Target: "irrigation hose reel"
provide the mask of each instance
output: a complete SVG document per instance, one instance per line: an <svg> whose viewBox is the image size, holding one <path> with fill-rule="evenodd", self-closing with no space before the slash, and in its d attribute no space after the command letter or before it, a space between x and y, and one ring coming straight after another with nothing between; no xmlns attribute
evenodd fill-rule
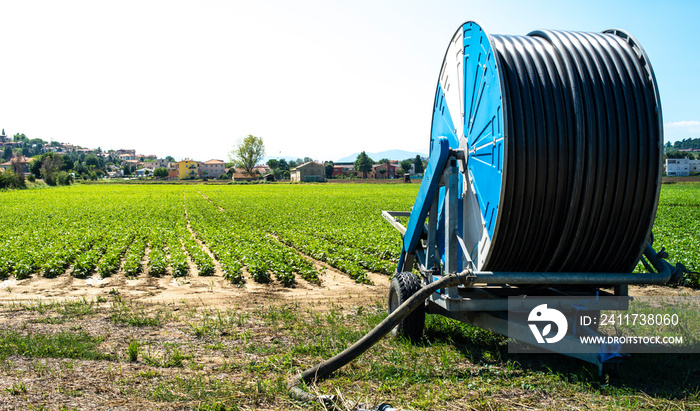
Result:
<svg viewBox="0 0 700 411"><path fill-rule="evenodd" d="M468 281L430 295L426 304L401 322L396 330L412 339L421 338L424 312L440 314L503 334L508 327L508 296L581 296L583 300L609 295L626 297L629 284L661 284L680 279L686 270L682 265L672 266L652 248L652 228L660 194L663 146L662 111L654 73L646 53L632 36L619 29L599 33L539 30L525 36L491 35L476 22L466 22L454 33L444 57L436 87L430 137L430 156L412 212L384 211L383 215L403 236L403 247L389 293L389 313L397 309L416 289L416 281L425 286L452 274L470 272ZM578 357L600 366L620 359L621 354L603 346L600 355ZM640 259L650 273L632 273ZM523 343L531 337L524 326ZM409 217L405 227L400 217ZM615 309L626 310L624 303Z"/></svg>
<svg viewBox="0 0 700 411"><path fill-rule="evenodd" d="M450 42L441 67L434 104L430 142L432 148L440 138L447 138L450 149L460 149L464 154L459 162L459 230L474 270L544 272L631 272L637 264L650 235L660 191L663 144L661 105L652 67L644 51L630 35L620 30L591 33L539 30L524 36L489 35L478 23L467 22L458 29Z"/></svg>
<svg viewBox="0 0 700 411"><path fill-rule="evenodd" d="M465 22L453 35L441 66L434 102L430 140L430 157L412 211L383 211L382 216L403 235L403 244L389 294L389 316L362 339L334 357L304 371L290 383L290 394L302 400L329 401L306 393L299 385L321 379L354 359L391 331L416 339L422 336L425 312L440 314L503 334L507 328L507 297L515 291L524 297L548 294L582 296L581 304L614 288L614 295L626 297L628 284L661 284L679 279L686 270L682 265L670 266L666 253L653 250L651 230L659 198L663 136L661 106L654 73L646 53L632 36L619 29L598 33L539 30L524 36L491 35L475 22ZM623 354L608 346L596 354L576 356L600 367L618 363ZM529 344L533 337L525 324L518 324L522 333L514 338ZM631 273L640 259L650 272L643 274Z"/></svg>

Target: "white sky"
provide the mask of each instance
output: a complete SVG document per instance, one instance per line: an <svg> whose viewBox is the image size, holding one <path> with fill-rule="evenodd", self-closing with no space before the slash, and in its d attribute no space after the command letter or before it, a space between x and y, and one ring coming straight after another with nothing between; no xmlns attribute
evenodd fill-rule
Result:
<svg viewBox="0 0 700 411"><path fill-rule="evenodd" d="M0 126L10 135L23 132L26 136L107 149L134 148L140 153L201 160L224 159L237 141L249 133L264 138L268 156L312 157L319 160L335 160L354 152L399 149L427 152L433 99L440 65L451 35L466 20L478 20L492 34L524 34L538 28L598 31L614 27L626 29L640 41L652 61L661 92L667 141L700 136L700 117L695 100L700 92L695 40L700 39L697 2L609 1L490 1L346 0L244 1L202 0L78 1L0 0Z"/></svg>

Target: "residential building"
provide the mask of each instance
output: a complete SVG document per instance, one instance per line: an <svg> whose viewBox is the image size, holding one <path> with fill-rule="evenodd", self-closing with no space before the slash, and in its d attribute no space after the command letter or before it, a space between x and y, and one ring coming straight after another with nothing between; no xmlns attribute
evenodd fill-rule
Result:
<svg viewBox="0 0 700 411"><path fill-rule="evenodd" d="M253 181L257 180L260 176L259 174L252 172L254 173L249 173L247 172L243 169L234 169L234 172L232 176L232 180L235 181Z"/></svg>
<svg viewBox="0 0 700 411"><path fill-rule="evenodd" d="M136 160L136 155L134 154L120 154L119 157L119 159L123 161L130 160Z"/></svg>
<svg viewBox="0 0 700 411"><path fill-rule="evenodd" d="M370 178L381 179L392 179L396 177L397 164L385 163L380 163L382 164L377 164L373 166L370 174Z"/></svg>
<svg viewBox="0 0 700 411"><path fill-rule="evenodd" d="M263 165L258 165L253 168L253 172L256 172L260 174L260 175L264 175L270 172L270 169L268 165L262 164Z"/></svg>
<svg viewBox="0 0 700 411"><path fill-rule="evenodd" d="M21 171L25 174L29 174L30 172L29 165L32 159L22 156L12 158L10 161L0 164L0 168L3 168L4 170L8 170L13 168L13 162L19 163Z"/></svg>
<svg viewBox="0 0 700 411"><path fill-rule="evenodd" d="M354 163L335 163L333 172L332 177L350 176L357 176L357 173L354 169Z"/></svg>
<svg viewBox="0 0 700 411"><path fill-rule="evenodd" d="M178 167L179 171L178 176L180 180L191 179L196 179L200 177L200 171L199 162L186 158L178 163Z"/></svg>
<svg viewBox="0 0 700 411"><path fill-rule="evenodd" d="M168 180L175 180L179 178L179 163L175 162L170 162L167 164L168 176Z"/></svg>
<svg viewBox="0 0 700 411"><path fill-rule="evenodd" d="M675 159L666 159L666 175L670 177L673 176L688 176L692 173L700 172L700 160L691 160L687 158L677 158Z"/></svg>
<svg viewBox="0 0 700 411"><path fill-rule="evenodd" d="M167 159L157 158L156 158L154 162L155 163L157 167L155 168L167 168L168 164L169 163Z"/></svg>
<svg viewBox="0 0 700 411"><path fill-rule="evenodd" d="M321 164L315 161L311 161L303 164L291 170L290 175L291 181L306 182L326 182L325 167Z"/></svg>
<svg viewBox="0 0 700 411"><path fill-rule="evenodd" d="M157 168L159 167L157 163L155 162L143 162L143 168L151 171L152 172Z"/></svg>
<svg viewBox="0 0 700 411"><path fill-rule="evenodd" d="M223 174L225 174L225 165L224 160L212 159L205 162L201 163L200 168L200 173L202 177L211 178L217 178Z"/></svg>

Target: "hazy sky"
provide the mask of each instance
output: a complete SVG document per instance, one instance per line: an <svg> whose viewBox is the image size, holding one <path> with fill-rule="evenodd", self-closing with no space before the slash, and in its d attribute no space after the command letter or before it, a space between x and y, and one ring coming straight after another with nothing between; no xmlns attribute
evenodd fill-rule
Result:
<svg viewBox="0 0 700 411"><path fill-rule="evenodd" d="M692 1L416 1L347 0L343 1L122 0L118 1L80 0L0 0L0 126L8 133L105 149L134 148L140 153L203 160L225 157L237 141L249 133L264 138L268 154L334 160L354 152L399 149L427 152L433 99L440 65L451 36L464 21L475 20L493 34L524 34L540 28L595 31L618 27L629 31L644 46L655 70L663 104L666 141L700 136L700 59L696 42L700 37L700 2Z"/></svg>

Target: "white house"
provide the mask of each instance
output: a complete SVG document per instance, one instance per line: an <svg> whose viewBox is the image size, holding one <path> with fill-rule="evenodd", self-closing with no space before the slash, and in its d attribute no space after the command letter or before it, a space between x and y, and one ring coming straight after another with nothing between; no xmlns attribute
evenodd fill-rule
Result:
<svg viewBox="0 0 700 411"><path fill-rule="evenodd" d="M666 172L667 176L689 176L689 173L700 172L700 160L691 160L687 158L678 158L674 159L666 159Z"/></svg>

